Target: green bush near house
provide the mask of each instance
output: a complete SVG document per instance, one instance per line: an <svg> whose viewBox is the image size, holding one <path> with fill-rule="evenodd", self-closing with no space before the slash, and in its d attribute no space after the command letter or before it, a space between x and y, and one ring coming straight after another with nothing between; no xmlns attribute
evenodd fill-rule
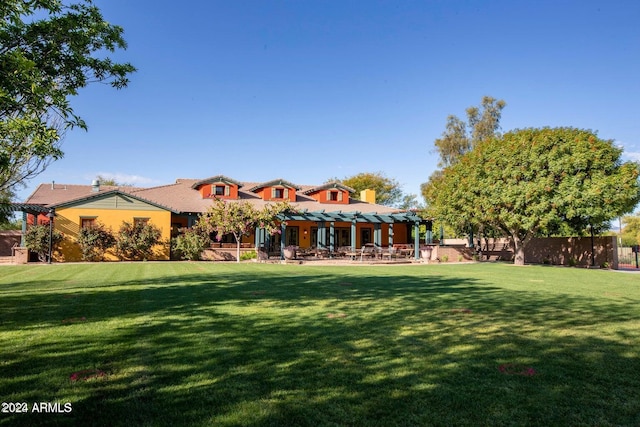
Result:
<svg viewBox="0 0 640 427"><path fill-rule="evenodd" d="M77 240L82 253L82 259L86 261L102 261L105 253L108 249L114 247L116 243L116 239L111 229L106 227L104 224L98 222L94 226L90 227L82 228L78 234Z"/></svg>
<svg viewBox="0 0 640 427"><path fill-rule="evenodd" d="M189 260L193 261L200 260L203 252L211 243L209 238L196 230L192 229L187 229L184 233L171 240L173 254L174 252L179 259Z"/></svg>
<svg viewBox="0 0 640 427"><path fill-rule="evenodd" d="M152 262L0 266L0 393L3 402L27 402L29 413L1 413L0 425L189 426L255 426L596 425L640 425L640 289L637 275L612 271L538 266L516 267L499 263L390 266L316 266L292 264ZM43 401L71 404L71 413L31 413L32 404Z"/></svg>
<svg viewBox="0 0 640 427"><path fill-rule="evenodd" d="M148 222L129 222L123 221L118 232L117 231L115 246L116 252L121 259L132 260L147 260L153 257L153 247L160 243L161 236L161 232L159 228L153 224Z"/></svg>
<svg viewBox="0 0 640 427"><path fill-rule="evenodd" d="M44 262L48 261L49 250L50 248L55 251L60 242L63 240L63 235L58 230L52 229L47 225L33 225L28 228L25 237L25 244L28 249L36 253L37 253L39 261Z"/></svg>
<svg viewBox="0 0 640 427"><path fill-rule="evenodd" d="M257 257L257 252L254 250L250 251L242 252L240 256L240 259L244 261L249 260L256 259Z"/></svg>

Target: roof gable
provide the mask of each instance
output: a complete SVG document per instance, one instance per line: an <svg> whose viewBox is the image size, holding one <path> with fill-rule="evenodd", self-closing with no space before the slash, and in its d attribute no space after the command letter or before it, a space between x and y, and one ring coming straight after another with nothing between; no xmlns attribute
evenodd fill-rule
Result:
<svg viewBox="0 0 640 427"><path fill-rule="evenodd" d="M196 189L204 184L223 183L230 185L234 185L239 188L243 186L243 184L230 178L223 175L219 175L210 177L203 180L197 181L193 184L191 188Z"/></svg>
<svg viewBox="0 0 640 427"><path fill-rule="evenodd" d="M268 182L261 183L249 189L249 191L254 192L261 189L270 187L279 186L285 187L299 191L300 187L288 181L279 178Z"/></svg>
<svg viewBox="0 0 640 427"><path fill-rule="evenodd" d="M337 189L349 192L350 193L355 193L356 190L341 183L337 181L332 181L319 186L313 187L304 191L303 194L307 195L315 193L323 190L332 189Z"/></svg>
<svg viewBox="0 0 640 427"><path fill-rule="evenodd" d="M112 190L104 192L97 192L89 195L55 204L49 206L54 208L87 207L109 209L140 209L143 205L147 205L159 210L174 211L170 208L127 192L123 192L119 190Z"/></svg>

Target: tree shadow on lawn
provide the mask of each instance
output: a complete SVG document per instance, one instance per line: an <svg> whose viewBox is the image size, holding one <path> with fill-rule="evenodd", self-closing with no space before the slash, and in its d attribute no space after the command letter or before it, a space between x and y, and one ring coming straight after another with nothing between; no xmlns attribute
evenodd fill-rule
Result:
<svg viewBox="0 0 640 427"><path fill-rule="evenodd" d="M13 296L0 300L1 331L54 327L66 332L55 339L35 340L20 350L1 349L0 394L28 401L72 399L73 413L63 415L23 414L0 418L0 424L177 425L479 425L608 424L631 425L640 423L640 394L638 334L624 324L639 314L636 306L586 298L507 290L475 280L451 277L400 275L388 277L332 274L265 277L257 280L255 275L236 274L224 281L198 274L174 278L159 278L144 282L145 289L126 289L140 282L121 282L117 291L91 289L72 298L75 312L68 311L66 293ZM74 382L68 378L75 371L89 368L102 369L106 377ZM96 335L91 333L92 323L126 320ZM535 369L532 376L520 375L518 370L505 373L498 368L508 365ZM86 316L87 322L60 326L60 317ZM599 329L605 323L610 334L605 338ZM20 304L23 309L4 314Z"/></svg>

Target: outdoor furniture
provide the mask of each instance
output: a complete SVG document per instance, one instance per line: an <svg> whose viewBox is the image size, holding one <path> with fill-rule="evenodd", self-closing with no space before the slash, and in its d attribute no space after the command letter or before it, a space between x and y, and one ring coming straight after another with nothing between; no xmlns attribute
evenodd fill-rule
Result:
<svg viewBox="0 0 640 427"><path fill-rule="evenodd" d="M319 258L328 258L329 256L329 250L326 248L318 248L316 251L316 257Z"/></svg>
<svg viewBox="0 0 640 427"><path fill-rule="evenodd" d="M345 251L344 255L345 257L349 257L351 260L355 260L358 255L358 252L353 248L349 247L347 251Z"/></svg>
<svg viewBox="0 0 640 427"><path fill-rule="evenodd" d="M398 252L397 249L392 246L390 246L387 250L382 252L382 257L388 257L389 259L390 262L392 258L396 258L396 260L398 256Z"/></svg>
<svg viewBox="0 0 640 427"><path fill-rule="evenodd" d="M373 258L376 258L377 254L377 252L376 248L374 244L366 244L361 247L360 261L362 261L365 256Z"/></svg>

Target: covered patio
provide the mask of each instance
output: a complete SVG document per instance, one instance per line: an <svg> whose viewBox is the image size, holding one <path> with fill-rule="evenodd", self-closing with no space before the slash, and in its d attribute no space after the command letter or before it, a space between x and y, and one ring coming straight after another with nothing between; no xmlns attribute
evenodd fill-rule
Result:
<svg viewBox="0 0 640 427"><path fill-rule="evenodd" d="M426 225L426 235L423 244L432 244L432 221L421 218L414 212L409 211L379 214L380 213L310 211L304 210L280 215L281 225L280 236L287 236L287 227L290 222L313 224L311 229L316 233L309 239L316 244L303 247L296 247L304 257L314 256L324 258L336 258L347 257L353 259L378 259L403 257L407 258L411 257L416 260L420 259L420 225ZM255 233L255 248L268 248L273 247L272 237L263 229L258 228ZM370 239L364 235L358 236L358 226L364 224L373 225ZM281 237L279 243L280 259L285 259L286 248L290 246L286 239ZM403 226L408 229L399 234L405 237L400 240L393 239L396 234L393 230ZM337 229L346 232L338 238ZM349 240L346 245L344 239L347 234ZM383 233L386 237L383 242ZM344 225L348 225L346 231Z"/></svg>

